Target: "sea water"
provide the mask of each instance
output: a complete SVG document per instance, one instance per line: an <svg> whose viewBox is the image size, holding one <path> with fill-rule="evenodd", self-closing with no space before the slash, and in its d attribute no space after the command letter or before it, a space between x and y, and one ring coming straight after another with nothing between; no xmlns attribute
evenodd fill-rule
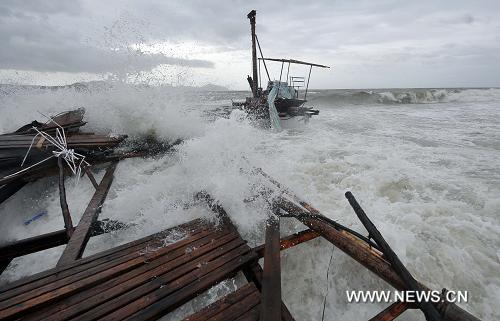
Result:
<svg viewBox="0 0 500 321"><path fill-rule="evenodd" d="M223 205L244 238L253 246L263 243L266 218L269 214L268 203L259 196L263 186L271 187L263 178L252 173L252 167L260 167L329 217L362 233L366 233L344 196L345 191L352 191L368 215L415 277L432 288L469 291L469 302L460 305L485 320L500 320L500 312L497 307L500 285L500 89L441 89L319 90L309 94L309 105L320 109L321 113L306 124L279 131L258 128L240 111L225 112L233 100L244 99L246 92L209 92L186 88L134 86L115 83L75 88L47 89L4 85L0 90L0 132L9 132L35 119L44 120L37 111L50 115L83 106L87 111L85 130L104 134L127 134L132 141L148 135L170 143L180 137L184 142L166 155L144 159L127 159L119 163L112 186L100 216L129 223L131 228L91 238L85 256L199 217L215 220L214 214L204 206L193 202L193 195L202 190L207 191ZM332 319L357 320L370 318L388 305L380 303L347 303L346 290L382 290L390 287L325 240L317 239L285 251L281 255L283 299L297 320L311 320ZM61 229L64 225L60 210L56 178L46 178L28 185L0 206L0 244ZM63 247L56 248L15 259L0 278L2 284L55 266ZM240 275L209 290L196 300L165 316L164 320L177 320L236 288L244 282ZM93 193L93 187L87 179L69 178L66 185L69 207L74 223L78 221ZM302 225L292 219L282 219L282 236L303 229ZM419 311L406 311L400 320L425 320ZM43 210L48 213L28 225L22 224ZM96 171L97 180L104 174Z"/></svg>

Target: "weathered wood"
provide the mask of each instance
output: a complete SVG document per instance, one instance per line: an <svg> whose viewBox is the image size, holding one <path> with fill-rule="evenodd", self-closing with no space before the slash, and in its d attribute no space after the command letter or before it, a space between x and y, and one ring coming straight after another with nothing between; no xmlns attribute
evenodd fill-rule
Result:
<svg viewBox="0 0 500 321"><path fill-rule="evenodd" d="M220 314L230 307L242 301L246 297L254 293L259 293L254 283L247 283L240 288L235 291L225 296L219 300L203 308L197 312L185 318L183 321L200 321L207 320L215 316Z"/></svg>
<svg viewBox="0 0 500 321"><path fill-rule="evenodd" d="M375 226L371 221L355 199L351 192L347 191L345 195L358 217L369 233L369 234L381 248L385 258L388 260L392 267L405 284L405 287L409 290L417 292L421 292L423 290L415 279L407 269ZM441 316L435 307L430 302L422 301L420 302L416 302L416 304L422 311L425 315L428 321L437 321L441 320Z"/></svg>
<svg viewBox="0 0 500 321"><path fill-rule="evenodd" d="M94 176L90 170L89 167L85 166L84 169L85 172L95 189L99 188L98 187L98 184Z"/></svg>
<svg viewBox="0 0 500 321"><path fill-rule="evenodd" d="M186 302L212 285L218 282L249 260L256 256L252 253L248 254L250 249L242 243L242 239L237 239L203 256L200 261L195 261L172 270L120 296L101 304L98 308L78 316L73 320L87 320L91 318L98 318L102 320L122 320L135 313L141 314L140 320L147 320L168 312Z"/></svg>
<svg viewBox="0 0 500 321"><path fill-rule="evenodd" d="M217 283L232 276L244 265L251 261L256 259L255 254L245 245L201 266L196 270L180 278L175 282L166 285L130 304L126 308L116 311L101 320L114 320L127 318L127 320L149 320L156 319L165 314L180 306ZM131 312L136 312L131 315Z"/></svg>
<svg viewBox="0 0 500 321"><path fill-rule="evenodd" d="M319 219L308 217L308 213L306 209L297 205L292 202L286 200L281 203L285 211L294 211L299 214L304 214L296 216L302 223L321 234L327 240L333 244L338 248L398 290L406 290L405 284L393 269L389 262L383 258L382 253L369 245L355 236L344 230L338 230ZM461 320L474 321L480 320L456 305L447 301L434 304L445 321L457 321ZM420 282L421 288L425 291L431 290Z"/></svg>
<svg viewBox="0 0 500 321"><path fill-rule="evenodd" d="M0 260L9 259L21 256L40 251L50 248L62 245L67 243L68 238L65 229L41 235L10 243L0 247Z"/></svg>
<svg viewBox="0 0 500 321"><path fill-rule="evenodd" d="M13 291L16 295L12 295L7 299L3 299L0 303L0 309L4 309L8 307L43 295L53 293L49 296L50 300L56 297L55 290L60 289L66 286L72 286L63 291L61 295L65 295L73 293L81 287L85 287L105 281L117 274L110 274L110 272L125 273L131 269L146 263L149 260L162 255L190 243L194 240L203 237L212 233L210 230L206 232L197 234L191 238L184 239L180 241L149 253L142 254L138 251L130 252L113 260L109 258L102 264L92 267L83 269L75 268L78 272L67 276L62 273L57 273L51 278L51 282L39 286L33 287L28 291L20 291ZM147 247L141 247L141 250L147 249Z"/></svg>
<svg viewBox="0 0 500 321"><path fill-rule="evenodd" d="M107 195L113 179L113 175L117 165L117 162L113 162L107 169L105 174L94 194L87 208L81 218L79 223L70 239L57 264L57 266L61 266L72 263L76 260L81 258L90 235L90 230L92 223L96 221L102 205Z"/></svg>
<svg viewBox="0 0 500 321"><path fill-rule="evenodd" d="M261 292L262 288L262 277L263 271L261 267L257 261L253 263L248 265L243 268L243 272L247 280L254 283ZM295 321L293 317L284 302L281 302L281 313L283 321ZM259 310L260 312L260 307Z"/></svg>
<svg viewBox="0 0 500 321"><path fill-rule="evenodd" d="M25 239L12 242L4 245L0 247L0 260L10 259L41 251L51 248L66 244L69 241L65 230L61 230ZM91 236L96 236L127 227L127 225L118 221L113 221L110 228L102 228L107 225L108 222L96 221L91 230Z"/></svg>
<svg viewBox="0 0 500 321"><path fill-rule="evenodd" d="M310 229L306 229L306 230L295 233L286 237L280 239L280 250L284 250L293 247L297 245L319 237L320 235L319 233ZM260 258L264 257L265 249L265 244L255 247L254 250Z"/></svg>
<svg viewBox="0 0 500 321"><path fill-rule="evenodd" d="M88 257L79 260L72 264L62 267L50 269L13 282L4 286L0 287L0 301L27 291L45 284L51 283L58 278L70 276L93 267L99 266L123 257L133 252L137 252L148 244L152 242L151 246L155 247L159 240L175 230L192 235L208 230L201 223L202 219L195 219L195 220L182 224L140 239L100 252Z"/></svg>
<svg viewBox="0 0 500 321"><path fill-rule="evenodd" d="M259 320L260 310L260 304L259 304L255 306L250 310L242 316L236 319L235 321L255 321Z"/></svg>
<svg viewBox="0 0 500 321"><path fill-rule="evenodd" d="M11 259L9 258L5 259L0 260L0 275L2 274L4 270L8 267L11 262Z"/></svg>
<svg viewBox="0 0 500 321"><path fill-rule="evenodd" d="M161 256L157 258L147 258L148 263L136 269L130 271L94 287L62 300L57 305L37 311L33 315L23 319L28 320L42 320L52 315L56 316L61 319L69 318L96 307L100 304L134 289L176 268L185 264L197 265L203 260L202 256L225 245L227 249L233 244L241 244L241 242L235 241L238 235L230 234L226 231L224 232L216 232ZM191 252L187 251L188 248L193 249Z"/></svg>
<svg viewBox="0 0 500 321"><path fill-rule="evenodd" d="M17 192L28 183L22 180L18 180L9 183L2 186L0 186L0 204L9 198Z"/></svg>
<svg viewBox="0 0 500 321"><path fill-rule="evenodd" d="M375 316L368 321L391 321L395 319L407 310L409 307L408 303L402 302L395 302Z"/></svg>
<svg viewBox="0 0 500 321"><path fill-rule="evenodd" d="M280 250L279 217L273 215L268 219L266 228L264 262L264 266L262 280L262 298L260 316L260 320L265 321L270 321L281 320L281 285Z"/></svg>
<svg viewBox="0 0 500 321"><path fill-rule="evenodd" d="M64 223L65 230L67 235L67 238L70 239L72 235L74 230L71 217L67 203L66 196L64 178L64 168L63 161L61 157L58 158L59 176L59 188L60 204L62 212Z"/></svg>

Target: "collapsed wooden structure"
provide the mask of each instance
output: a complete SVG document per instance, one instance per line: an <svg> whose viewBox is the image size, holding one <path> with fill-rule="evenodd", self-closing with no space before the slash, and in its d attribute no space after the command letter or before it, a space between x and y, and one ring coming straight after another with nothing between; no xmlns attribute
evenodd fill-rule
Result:
<svg viewBox="0 0 500 321"><path fill-rule="evenodd" d="M184 321L203 320L295 320L282 300L280 251L319 237L324 238L396 289L417 291L430 290L424 284L414 279L349 192L345 194L354 210L369 233L366 237L322 215L318 210L289 191L259 168L254 173L265 178L280 191L280 197L270 200L272 209L266 227L264 244L251 249L241 237L224 208L207 193L200 192L195 198L204 202L218 215L220 223L216 224L198 219L90 256L82 258L89 237L106 231L94 231L99 213L112 183L118 159L108 159L106 171L99 184L92 175L88 174L95 188L94 194L77 225L73 225L66 201L64 182L65 173L62 159L58 158L60 204L65 226L62 230L5 245L0 247L0 272L16 257L67 244L55 267L0 287L0 320L155 320L169 313L219 283L241 272L249 283L187 317ZM427 320L479 320L455 304L444 301L436 304L430 303L409 304L404 302L395 302L370 320L393 320L409 309L421 309ZM280 220L284 218L297 219L305 225L308 229L280 239ZM166 242L166 238L174 232L184 236L173 243ZM260 258L265 260L262 268L259 263Z"/></svg>

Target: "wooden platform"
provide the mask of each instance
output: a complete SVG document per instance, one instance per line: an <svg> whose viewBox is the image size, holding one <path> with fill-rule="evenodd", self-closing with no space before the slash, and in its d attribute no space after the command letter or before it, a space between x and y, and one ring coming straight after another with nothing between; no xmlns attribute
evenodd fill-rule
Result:
<svg viewBox="0 0 500 321"><path fill-rule="evenodd" d="M257 254L249 248L232 226L215 227L199 220L195 220L180 226L77 261L72 264L46 271L16 282L0 289L0 319L47 320L153 320L165 315L214 285L234 275L245 266L256 263ZM254 303L258 296L255 292L256 288L252 283L238 291L226 300L233 298L239 298L244 294L246 301L248 292ZM164 244L166 237L173 232L184 234L183 238L171 244ZM203 319L199 314L196 320Z"/></svg>

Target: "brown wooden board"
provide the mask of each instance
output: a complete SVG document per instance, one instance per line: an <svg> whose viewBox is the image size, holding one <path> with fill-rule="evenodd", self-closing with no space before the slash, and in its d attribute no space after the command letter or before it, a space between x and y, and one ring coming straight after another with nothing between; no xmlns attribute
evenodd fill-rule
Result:
<svg viewBox="0 0 500 321"><path fill-rule="evenodd" d="M267 221L265 242L264 267L262 277L262 299L260 320L265 321L273 321L281 319L281 285L280 252L280 237L279 218L272 217Z"/></svg>
<svg viewBox="0 0 500 321"><path fill-rule="evenodd" d="M233 292L225 296L219 300L205 307L199 311L185 318L183 321L199 321L208 320L213 317L222 314L230 307L241 302L245 298L250 295L254 293L259 293L254 283L247 283L240 288Z"/></svg>
<svg viewBox="0 0 500 321"><path fill-rule="evenodd" d="M395 302L375 316L368 321L391 321L395 319L407 310L409 307L408 303L402 302Z"/></svg>
<svg viewBox="0 0 500 321"><path fill-rule="evenodd" d="M202 219L195 219L195 220L182 224L140 239L103 251L82 259L70 265L63 267L50 269L19 280L15 281L0 288L0 301L26 291L52 282L58 278L69 276L96 266L104 264L116 259L137 251L146 246L156 246L160 240L173 231L178 231L182 233L187 233L187 237L194 235L210 228L210 225L202 225Z"/></svg>
<svg viewBox="0 0 500 321"><path fill-rule="evenodd" d="M32 305L43 300L42 295L48 300L54 299L60 296L68 295L77 291L81 288L90 286L104 281L118 274L147 263L149 259L162 255L192 242L192 241L211 233L211 230L197 234L191 238L187 238L153 252L141 255L141 251L134 251L128 254L109 261L104 264L81 270L74 274L67 276L55 274L52 281L43 285L18 294L0 302L0 310L14 305L18 305L26 301L31 300ZM143 252L148 247L142 247Z"/></svg>
<svg viewBox="0 0 500 321"><path fill-rule="evenodd" d="M96 221L102 205L106 197L113 180L113 175L118 162L114 162L107 168L106 172L81 218L78 224L71 235L67 245L56 266L62 266L73 262L78 259L80 259L83 254L86 244L90 236L90 229L93 223Z"/></svg>
<svg viewBox="0 0 500 321"><path fill-rule="evenodd" d="M87 311L99 305L104 302L133 289L177 267L197 259L204 254L234 240L237 236L233 234L229 234L227 230L223 230L211 234L186 245L155 259L148 259L148 263L142 266L89 289L80 292L65 299L60 300L57 305L52 306L38 310L30 316L22 318L26 320L43 320L47 318L57 318L62 319L72 317ZM188 248L195 249L190 252L187 250Z"/></svg>

